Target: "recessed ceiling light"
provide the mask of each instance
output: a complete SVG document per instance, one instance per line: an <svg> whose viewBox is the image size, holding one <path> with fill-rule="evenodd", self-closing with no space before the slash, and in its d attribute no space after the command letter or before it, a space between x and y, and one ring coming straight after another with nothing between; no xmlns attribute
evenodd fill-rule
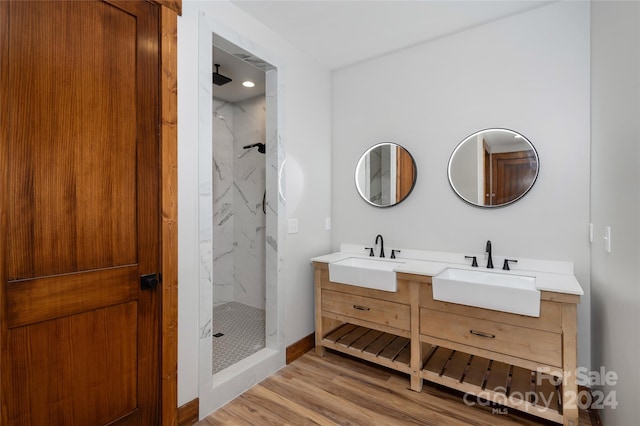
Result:
<svg viewBox="0 0 640 426"><path fill-rule="evenodd" d="M245 81L241 84L245 87L251 88L255 86L255 83L251 81Z"/></svg>

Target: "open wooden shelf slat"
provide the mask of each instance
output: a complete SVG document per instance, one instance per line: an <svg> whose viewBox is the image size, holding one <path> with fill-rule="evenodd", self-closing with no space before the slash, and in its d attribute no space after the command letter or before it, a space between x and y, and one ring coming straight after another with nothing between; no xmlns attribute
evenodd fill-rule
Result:
<svg viewBox="0 0 640 426"><path fill-rule="evenodd" d="M551 376L514 366L442 347L427 347L428 357L422 371L422 378L438 384L444 385L499 404L535 415L562 424L562 417L560 399L561 392ZM410 339L370 329L352 324L345 323L327 335L323 340L323 345L328 348L351 355L409 374L410 370Z"/></svg>
<svg viewBox="0 0 640 426"><path fill-rule="evenodd" d="M410 370L410 339L370 329L352 324L347 323L330 332L322 341L323 346L344 353L356 356L371 362L409 374Z"/></svg>
<svg viewBox="0 0 640 426"><path fill-rule="evenodd" d="M509 376L510 365L500 362L496 361L492 361L487 379L485 385L485 389L494 391L494 392L506 394Z"/></svg>
<svg viewBox="0 0 640 426"><path fill-rule="evenodd" d="M464 379L465 382L477 387L482 388L486 377L490 361L487 359L477 356L472 356L472 358L467 369Z"/></svg>
<svg viewBox="0 0 640 426"><path fill-rule="evenodd" d="M446 366L443 374L453 379L454 380L461 381L464 373L469 362L470 355L459 351L455 351Z"/></svg>
<svg viewBox="0 0 640 426"><path fill-rule="evenodd" d="M556 388L547 377L541 377L541 385L537 387L538 394L533 398L532 388L535 384L532 380L536 373L532 371L500 362L490 360L441 347L437 348L425 365L421 375L423 379L452 388L507 407L516 409L560 424L564 421L558 404L561 393L560 389ZM466 358L465 375L460 379L459 372ZM515 371L515 381L513 375Z"/></svg>

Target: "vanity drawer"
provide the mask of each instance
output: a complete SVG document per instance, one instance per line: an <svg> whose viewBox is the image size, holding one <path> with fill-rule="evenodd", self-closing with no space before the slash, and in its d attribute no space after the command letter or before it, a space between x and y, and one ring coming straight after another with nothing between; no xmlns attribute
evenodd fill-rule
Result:
<svg viewBox="0 0 640 426"><path fill-rule="evenodd" d="M398 303L367 297L354 295L322 289L322 311L330 312L341 315L404 330L410 330L410 306Z"/></svg>
<svg viewBox="0 0 640 426"><path fill-rule="evenodd" d="M474 318L489 320L496 322L540 330L553 332L558 334L562 332L562 311L560 303L543 300L540 303L540 317L535 317L491 310L435 300L433 298L432 284L425 284L421 286L419 296L419 304L421 308L427 308L439 311L458 314Z"/></svg>
<svg viewBox="0 0 640 426"><path fill-rule="evenodd" d="M556 367L562 367L562 336L555 333L469 317L430 309L420 308L420 334L447 340L470 346L516 357Z"/></svg>

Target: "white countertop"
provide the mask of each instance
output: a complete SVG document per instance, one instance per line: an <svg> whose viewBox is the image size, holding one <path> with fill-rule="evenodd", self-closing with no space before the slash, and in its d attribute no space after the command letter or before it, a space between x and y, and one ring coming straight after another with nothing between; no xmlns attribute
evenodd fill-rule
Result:
<svg viewBox="0 0 640 426"><path fill-rule="evenodd" d="M447 268L454 267L459 269L484 270L499 273L530 276L536 277L536 288L540 291L545 291L579 295L583 295L584 293L578 281L572 272L573 266L571 262L540 261L528 259L518 260L518 264L511 266L511 271L505 271L500 268L505 257L494 257L494 265L498 266L493 269L488 269L482 266L483 257L478 257L478 262L481 266L475 268L470 266L470 260L463 264L459 259L465 262L464 255L452 253L426 252L403 250L403 252L409 252L420 259L408 258L398 255L396 259L384 258L396 262L404 262L392 270L397 272L431 276L437 275ZM350 250L337 252L312 258L312 262L330 263L353 257L362 258L368 258L368 256ZM348 250L355 246L342 246ZM531 269L525 269L528 265Z"/></svg>

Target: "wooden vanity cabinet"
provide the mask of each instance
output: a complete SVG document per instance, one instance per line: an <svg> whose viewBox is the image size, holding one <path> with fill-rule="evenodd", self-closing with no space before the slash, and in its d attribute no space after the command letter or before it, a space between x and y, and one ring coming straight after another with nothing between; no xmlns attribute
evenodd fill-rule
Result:
<svg viewBox="0 0 640 426"><path fill-rule="evenodd" d="M580 297L541 291L541 305L539 318L502 312L433 300L431 277L407 275L402 277L420 283L419 294L419 336L422 350L421 355L423 364L421 378L478 396L484 399L556 422L578 426L577 387L575 379L577 350L576 345L576 307Z"/></svg>
<svg viewBox="0 0 640 426"><path fill-rule="evenodd" d="M315 273L316 354L324 355L324 349L328 348L357 357L406 373L410 373L411 346L410 295L409 283L399 283L397 292L390 292L334 283L329 280L328 264L315 262Z"/></svg>
<svg viewBox="0 0 640 426"><path fill-rule="evenodd" d="M316 353L320 355L328 348L409 374L412 390L421 391L425 379L498 404L566 425L578 426L576 370L577 365L576 324L578 296L541 291L540 317L531 317L433 300L431 276L397 273L398 289L395 293L330 282L327 263L314 262L315 278Z"/></svg>

